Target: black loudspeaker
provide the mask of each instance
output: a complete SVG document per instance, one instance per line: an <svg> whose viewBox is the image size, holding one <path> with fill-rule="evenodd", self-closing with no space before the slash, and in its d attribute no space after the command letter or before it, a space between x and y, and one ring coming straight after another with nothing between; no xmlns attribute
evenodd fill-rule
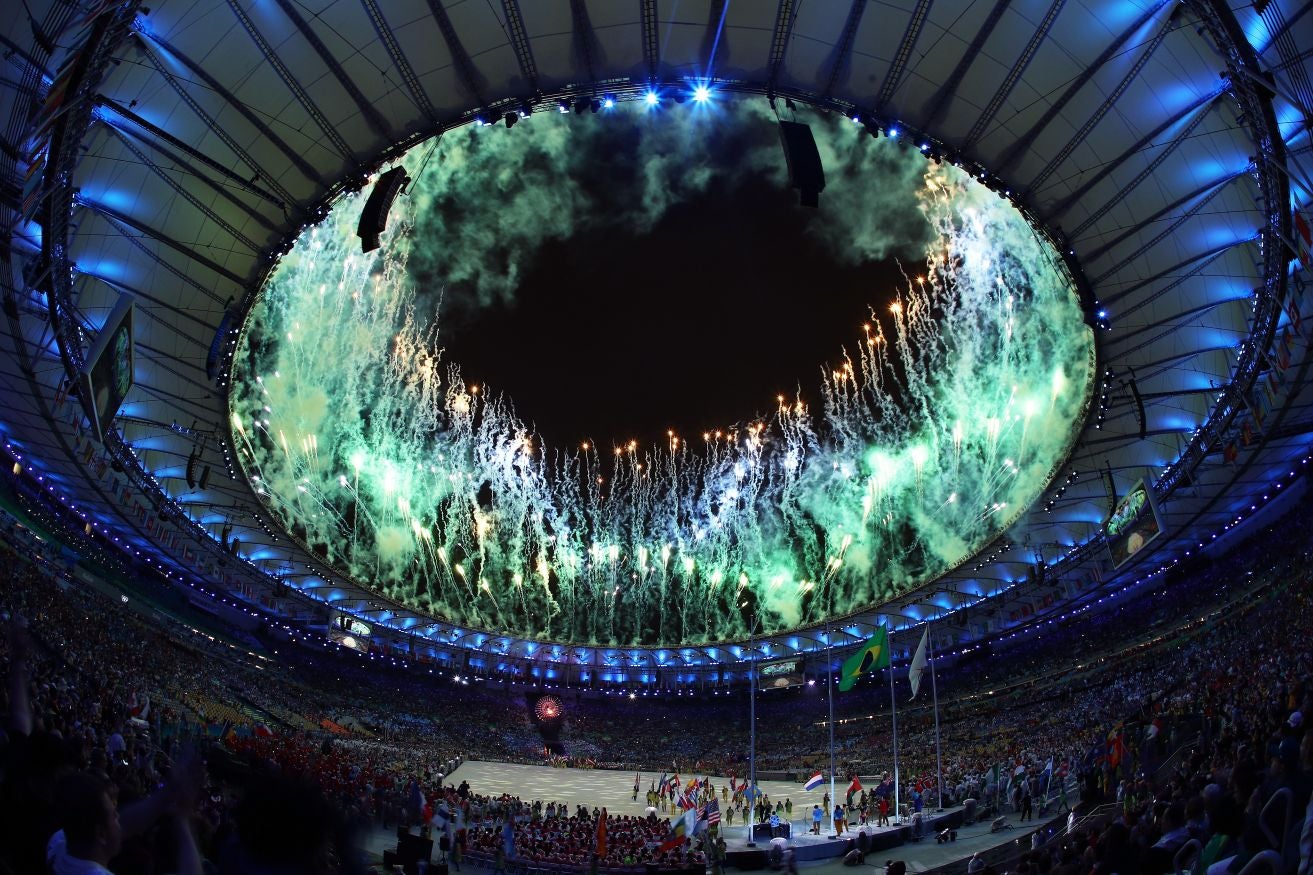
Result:
<svg viewBox="0 0 1313 875"><path fill-rule="evenodd" d="M809 126L797 122L780 121L780 132L790 179L790 185L800 191L800 204L814 208L818 207L818 196L825 187L824 171L816 144Z"/></svg>
<svg viewBox="0 0 1313 875"><path fill-rule="evenodd" d="M415 861L423 861L427 862L431 860L433 847L433 841L414 834L398 835L398 842L397 853L403 863Z"/></svg>
<svg viewBox="0 0 1313 875"><path fill-rule="evenodd" d="M210 466L206 465L202 470L201 474L197 482L199 489L203 490L207 488L211 470Z"/></svg>
<svg viewBox="0 0 1313 875"><path fill-rule="evenodd" d="M194 489L197 484L196 477L197 451L193 449L187 461L185 478L189 488Z"/></svg>
<svg viewBox="0 0 1313 875"><path fill-rule="evenodd" d="M367 253L380 247L380 236L386 229L388 213L398 193L410 181L403 167L396 167L380 175L361 213L357 232L362 242L362 250Z"/></svg>

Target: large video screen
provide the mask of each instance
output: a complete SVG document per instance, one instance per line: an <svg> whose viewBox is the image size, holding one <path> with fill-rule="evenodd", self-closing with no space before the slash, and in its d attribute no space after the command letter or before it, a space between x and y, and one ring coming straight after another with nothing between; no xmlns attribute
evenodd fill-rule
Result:
<svg viewBox="0 0 1313 875"><path fill-rule="evenodd" d="M1117 504L1107 522L1105 533L1114 568L1122 566L1162 534L1162 524L1151 488L1141 479Z"/></svg>
<svg viewBox="0 0 1313 875"><path fill-rule="evenodd" d="M133 337L133 299L125 294L119 298L87 356L85 365L79 376L79 382L82 404L98 440L102 442L133 383L134 360Z"/></svg>
<svg viewBox="0 0 1313 875"><path fill-rule="evenodd" d="M757 669L757 681L759 689L778 689L801 685L806 681L803 672L803 664L801 660L791 659L760 664Z"/></svg>

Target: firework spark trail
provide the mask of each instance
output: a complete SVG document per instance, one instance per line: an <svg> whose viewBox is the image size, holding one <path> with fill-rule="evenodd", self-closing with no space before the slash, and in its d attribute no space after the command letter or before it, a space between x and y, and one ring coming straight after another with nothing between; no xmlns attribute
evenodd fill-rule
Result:
<svg viewBox="0 0 1313 875"><path fill-rule="evenodd" d="M445 281L475 283L488 301L511 296L522 260L548 237L599 220L650 228L668 206L708 185L716 166L693 124L643 122L637 192L621 191L625 214L590 218L590 193L575 182L584 150L571 145L605 120L533 118L534 136L480 142L477 131L443 138L441 158L394 207L380 253L362 257L353 230L365 193L343 198L323 224L306 232L269 282L240 343L231 405L238 456L277 518L342 571L391 597L460 623L518 635L617 645L721 640L789 629L877 604L954 566L998 536L1031 504L1069 448L1091 385L1090 336L1059 264L1016 212L953 168L932 168L920 155L819 119L814 125L824 160L851 178L834 190L837 209L815 225L837 258L859 261L899 251L888 224L922 223L903 237L924 252L924 270L895 289L872 289L872 299L899 305L892 319L872 318L822 381L819 415L802 398L780 399L773 415L705 436L697 449L672 434L665 446L562 450L544 447L505 398L465 384L455 363L444 363L434 310ZM449 204L495 167L502 187L525 175L515 221L454 221ZM770 172L783 182L775 136L756 108L727 110L741 126L765 125L768 136L748 140L741 172ZM495 277L482 267L512 244L523 250ZM493 231L510 228L510 244Z"/></svg>

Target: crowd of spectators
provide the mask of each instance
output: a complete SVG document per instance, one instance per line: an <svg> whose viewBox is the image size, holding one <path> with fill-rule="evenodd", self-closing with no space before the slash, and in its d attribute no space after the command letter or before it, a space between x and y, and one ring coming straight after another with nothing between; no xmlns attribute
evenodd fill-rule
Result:
<svg viewBox="0 0 1313 875"><path fill-rule="evenodd" d="M0 790L6 804L0 860L12 872L75 871L67 861L88 854L119 872L251 871L256 862L303 872L362 868L351 833L353 827L435 825L451 850L583 865L597 846L599 812L506 797L491 799L443 783L461 757L543 763L543 744L523 698L507 691L281 640L258 653L178 623L73 575L50 547L7 519L0 543L0 601L7 627L0 658L8 682ZM1282 520L1209 563L1174 570L1124 600L1045 625L1039 633L945 661L938 678L945 804L969 797L1011 805L1011 791L1061 773L1078 775L1086 804L1115 799L1119 816L1108 827L1069 834L1008 865L1021 872L1169 871L1170 858L1193 838L1201 861L1238 866L1262 851L1276 851L1294 871L1313 780L1313 746L1302 719L1313 714L1313 662L1307 631L1313 624L1306 498ZM747 726L742 694L629 699L558 690L572 715L561 738L569 750L616 767L745 777ZM825 693L820 686L759 697L756 768L807 772L828 757ZM839 698L835 713L841 772L876 775L890 768L887 696L873 704L869 695ZM609 816L604 867L684 864L683 849L658 850L670 830L665 819ZM899 709L903 801L938 796L931 708ZM1290 818L1265 826L1263 807L1281 790ZM1162 759L1187 740L1186 755Z"/></svg>

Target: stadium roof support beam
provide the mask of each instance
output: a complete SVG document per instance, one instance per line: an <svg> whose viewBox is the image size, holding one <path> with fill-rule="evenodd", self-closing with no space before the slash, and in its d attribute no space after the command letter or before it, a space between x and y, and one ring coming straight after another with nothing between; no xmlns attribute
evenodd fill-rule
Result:
<svg viewBox="0 0 1313 875"><path fill-rule="evenodd" d="M338 130L327 118L286 64L278 52L270 45L254 22L242 6L240 0L228 0L228 6L251 40L302 108L321 131L335 151L354 166L360 166L360 160Z"/></svg>
<svg viewBox="0 0 1313 875"><path fill-rule="evenodd" d="M571 17L574 53L583 66L589 83L596 83L596 36L585 0L570 0Z"/></svg>
<svg viewBox="0 0 1313 875"><path fill-rule="evenodd" d="M178 369L164 363L169 359L162 351L151 346L138 339L134 343L134 348L142 353L142 357L150 361L158 367L169 372L180 381L190 384L202 393L207 393L213 390L208 383L199 382ZM191 402L185 397L158 387L154 387L156 391L171 398L177 402ZM203 364L196 364L197 369L203 368Z"/></svg>
<svg viewBox="0 0 1313 875"><path fill-rule="evenodd" d="M77 202L96 213L101 215L122 232L122 225L126 225L182 254L198 264L204 266L217 275L229 280L239 287L244 287L245 283L243 278L182 242L137 219L108 206L80 196ZM211 291L211 298L218 303L221 299Z"/></svg>
<svg viewBox="0 0 1313 875"><path fill-rule="evenodd" d="M253 253L259 253L262 247L226 220L178 181L140 149L124 134L111 124L104 125L120 143L137 158L139 162L150 170L180 197L201 213L210 221L227 232L232 238Z"/></svg>
<svg viewBox="0 0 1313 875"><path fill-rule="evenodd" d="M796 0L778 0L767 65L766 89L768 94L772 94L777 84L791 37L794 24L798 13Z"/></svg>
<svg viewBox="0 0 1313 875"><path fill-rule="evenodd" d="M1206 302L1166 318L1123 332L1119 332L1105 342L1105 347L1118 346L1146 332L1163 329L1168 332L1175 331L1181 321L1188 320L1219 307L1231 305L1239 300L1247 300L1248 295L1245 299L1231 298L1223 298ZM1174 281L1169 288L1179 284L1193 275L1222 254L1218 253L1211 258L1200 263L1188 274ZM1146 344L1141 343L1130 349L1138 349Z"/></svg>
<svg viewBox="0 0 1313 875"><path fill-rule="evenodd" d="M292 194L279 183L275 175L268 172L235 140L226 127L219 124L191 95L184 86L150 49L146 41L153 42L179 61L257 130L266 140L277 148L305 178L320 186L325 182L309 161L272 130L265 121L200 65L159 36L147 30L139 29L135 33L139 47L147 58L184 102L226 146L266 184L273 190L282 201L285 209L296 201Z"/></svg>
<svg viewBox="0 0 1313 875"><path fill-rule="evenodd" d="M392 30L377 0L361 0L362 5L391 60L401 77L404 85L418 109L430 125L436 125L438 121L438 114L422 83Z"/></svg>
<svg viewBox="0 0 1313 875"><path fill-rule="evenodd" d="M1142 150L1150 147L1157 139L1174 125L1194 113L1194 117L1163 148L1159 149L1149 163L1127 183L1119 186L1114 196L1092 212L1075 228L1068 233L1068 238L1077 238L1132 192L1187 140L1204 120L1224 92L1224 88L1219 88L1200 97L1150 131L1112 160L1105 164L1051 210L1048 219L1050 224L1081 200L1096 186Z"/></svg>
<svg viewBox="0 0 1313 875"><path fill-rule="evenodd" d="M1156 51L1175 28L1179 12L1178 6L1169 15L1155 36L1143 50L1130 69L1068 141L1030 182L1024 196L1027 200L1038 194L1048 180L1103 119L1143 70Z"/></svg>
<svg viewBox="0 0 1313 875"><path fill-rule="evenodd" d="M39 76L49 79L53 77L44 64L18 44L12 41L4 34L0 34L0 44L8 50L10 61L15 56L22 61Z"/></svg>
<svg viewBox="0 0 1313 875"><path fill-rule="evenodd" d="M1119 234L1083 255L1083 259L1088 263L1096 260L1145 227L1153 224L1166 215L1199 197L1221 187L1252 170L1252 162L1242 170L1222 176L1199 187L1156 211L1137 224L1130 226Z"/></svg>
<svg viewBox="0 0 1313 875"><path fill-rule="evenodd" d="M979 114L963 143L963 149L971 149L983 136L987 128L1024 73L1041 45L1046 38L1067 0L1054 0L1048 10L1028 42L983 111Z"/></svg>
<svg viewBox="0 0 1313 875"><path fill-rule="evenodd" d="M1276 46L1281 62L1276 69L1287 69L1289 84L1296 95L1306 118L1313 109L1313 85L1310 84L1308 75L1301 62L1302 58L1298 47L1289 35L1292 26L1308 12L1313 2L1306 2L1302 8L1287 22L1279 5L1274 3L1268 3L1258 14L1267 26L1271 39L1268 48Z"/></svg>
<svg viewBox="0 0 1313 875"><path fill-rule="evenodd" d="M1261 457L1261 449L1269 443L1286 436L1281 428L1292 406L1288 397L1286 403L1276 410L1267 427L1259 431L1257 449L1246 454L1244 462L1238 466L1225 461L1219 465L1235 468L1232 476L1224 488L1214 491L1206 503L1177 528L1178 533L1193 526L1196 521L1208 514L1226 497L1234 497L1231 488L1243 478ZM1226 425L1210 436L1210 440L1198 452L1198 457L1190 471L1191 476L1202 464L1209 450L1222 444L1227 438L1230 422L1229 416ZM1306 356L1297 379L1300 386L1308 380L1310 368L1313 364L1313 357Z"/></svg>
<svg viewBox="0 0 1313 875"><path fill-rule="evenodd" d="M830 98L851 58L854 43L868 0L852 0L851 5L834 51L833 58L822 94L822 98Z"/></svg>
<svg viewBox="0 0 1313 875"><path fill-rule="evenodd" d="M98 281L116 292L126 292L136 298L143 300L167 310L172 314L193 323L211 333L214 331L213 326L195 315L158 298L151 292L114 280L109 279L92 272L80 270L77 272L82 276ZM202 342L197 338L186 333L176 326L169 326L173 331L204 348L209 346L209 341Z"/></svg>
<svg viewBox="0 0 1313 875"><path fill-rule="evenodd" d="M937 91L926 117L925 127L934 128L942 117L956 94L958 88L979 55L988 39L1011 4L1011 0L996 0L985 20L980 26L950 74Z"/></svg>
<svg viewBox="0 0 1313 875"><path fill-rule="evenodd" d="M1234 353L1234 345L1228 344L1216 344L1211 346L1201 347L1151 360L1144 361L1136 364L1139 374L1137 383L1144 383L1175 366L1202 355L1217 352ZM1127 403L1134 407L1133 400L1128 399L1118 403ZM1220 391L1220 387L1208 390L1214 392ZM1141 397L1148 397L1142 394Z"/></svg>
<svg viewBox="0 0 1313 875"><path fill-rule="evenodd" d="M536 94L539 90L539 76L518 0L503 0L502 4L505 17L505 27L521 73L527 84L530 92Z"/></svg>
<svg viewBox="0 0 1313 875"><path fill-rule="evenodd" d="M386 121L374 106L364 95L351 77L346 72L303 16L299 12L290 0L276 0L279 7L314 50L324 65L347 93L360 111L367 124L377 135L386 140L391 140L391 132Z"/></svg>
<svg viewBox="0 0 1313 875"><path fill-rule="evenodd" d="M1158 0L1106 47L1102 53L1075 78L1059 98L1054 101L1045 112L1013 145L1002 157L997 166L999 173L1008 170L1029 153L1036 139L1097 73L1105 65L1118 54L1127 41L1151 20L1169 0Z"/></svg>
<svg viewBox="0 0 1313 875"><path fill-rule="evenodd" d="M877 98L875 108L877 112L882 112L887 107L900 84L907 67L912 52L929 13L933 0L917 0L892 61L887 71Z"/></svg>
<svg viewBox="0 0 1313 875"><path fill-rule="evenodd" d="M660 60L659 41L657 31L657 17L656 0L640 0L640 23L644 62L649 82L654 81L658 78Z"/></svg>
<svg viewBox="0 0 1313 875"><path fill-rule="evenodd" d="M277 226L266 217L265 213L237 197L227 186L220 184L198 167L193 161L213 170L232 183L282 209L286 204L277 196L235 173L215 160L148 122L109 98L98 96L98 102L149 134L145 136L128 125L121 125L109 118L107 113L101 113L102 122L121 134L129 136L176 164L186 169L190 176L207 186L270 231L278 231ZM182 153L175 152L174 147Z"/></svg>
<svg viewBox="0 0 1313 875"><path fill-rule="evenodd" d="M1128 265L1170 236L1203 209L1222 189L1218 188L1208 194L1186 210L1165 228L1140 247L1106 270L1091 281L1096 285ZM1241 238L1232 244L1246 241L1254 238ZM1115 300L1114 296L1104 300Z"/></svg>

